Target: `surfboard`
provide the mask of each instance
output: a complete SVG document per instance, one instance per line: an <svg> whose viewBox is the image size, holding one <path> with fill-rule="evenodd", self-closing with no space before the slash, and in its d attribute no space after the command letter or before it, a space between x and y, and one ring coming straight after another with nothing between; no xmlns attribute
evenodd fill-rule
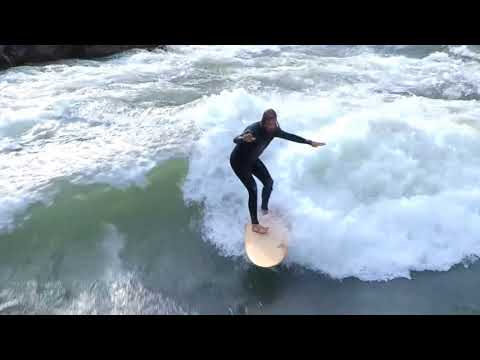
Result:
<svg viewBox="0 0 480 360"><path fill-rule="evenodd" d="M288 251L288 227L280 217L271 215L266 215L260 219L260 224L269 228L268 234L261 234L253 232L251 223L246 225L245 238L245 251L250 261L257 266L267 268L275 266L281 263L286 258Z"/></svg>

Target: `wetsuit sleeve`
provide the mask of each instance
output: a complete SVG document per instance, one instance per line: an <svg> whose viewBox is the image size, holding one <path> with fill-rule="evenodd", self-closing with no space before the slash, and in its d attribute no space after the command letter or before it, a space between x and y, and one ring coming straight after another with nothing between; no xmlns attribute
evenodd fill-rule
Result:
<svg viewBox="0 0 480 360"><path fill-rule="evenodd" d="M240 137L244 134L242 132L242 134L235 137L234 137L233 141L236 145L237 144L243 143L243 139Z"/></svg>
<svg viewBox="0 0 480 360"><path fill-rule="evenodd" d="M279 138L285 139L291 141L299 143L310 144L311 144L311 141L297 135L286 132L281 129L279 129L279 130L275 136Z"/></svg>
<svg viewBox="0 0 480 360"><path fill-rule="evenodd" d="M233 141L235 144L239 144L244 142L242 138L240 137L247 133L249 132L255 136L255 132L253 128L250 126L249 126L239 135L234 138Z"/></svg>

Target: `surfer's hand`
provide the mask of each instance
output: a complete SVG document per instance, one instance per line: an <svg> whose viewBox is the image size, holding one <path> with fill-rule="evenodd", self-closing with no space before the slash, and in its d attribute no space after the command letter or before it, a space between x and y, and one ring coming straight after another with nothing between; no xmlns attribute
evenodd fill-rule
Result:
<svg viewBox="0 0 480 360"><path fill-rule="evenodd" d="M312 141L310 143L311 146L316 148L317 147L326 145L325 143Z"/></svg>
<svg viewBox="0 0 480 360"><path fill-rule="evenodd" d="M242 138L245 142L249 143L255 141L256 139L251 133L247 133L243 135Z"/></svg>

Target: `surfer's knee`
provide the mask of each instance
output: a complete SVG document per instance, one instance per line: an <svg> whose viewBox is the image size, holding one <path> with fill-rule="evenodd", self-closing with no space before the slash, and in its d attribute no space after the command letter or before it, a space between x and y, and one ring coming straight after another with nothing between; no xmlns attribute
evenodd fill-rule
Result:
<svg viewBox="0 0 480 360"><path fill-rule="evenodd" d="M253 196L257 196L257 188L255 184L252 185L247 187L247 192L248 190L249 195Z"/></svg>

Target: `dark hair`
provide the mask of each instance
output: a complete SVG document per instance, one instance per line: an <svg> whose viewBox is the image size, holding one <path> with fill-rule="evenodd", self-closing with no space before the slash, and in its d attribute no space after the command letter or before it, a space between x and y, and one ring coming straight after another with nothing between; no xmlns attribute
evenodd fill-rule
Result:
<svg viewBox="0 0 480 360"><path fill-rule="evenodd" d="M271 120L272 119L276 120L277 126L279 126L277 119L277 115L275 111L272 109L267 109L263 114L261 121L262 125L264 125L264 124L267 120Z"/></svg>

